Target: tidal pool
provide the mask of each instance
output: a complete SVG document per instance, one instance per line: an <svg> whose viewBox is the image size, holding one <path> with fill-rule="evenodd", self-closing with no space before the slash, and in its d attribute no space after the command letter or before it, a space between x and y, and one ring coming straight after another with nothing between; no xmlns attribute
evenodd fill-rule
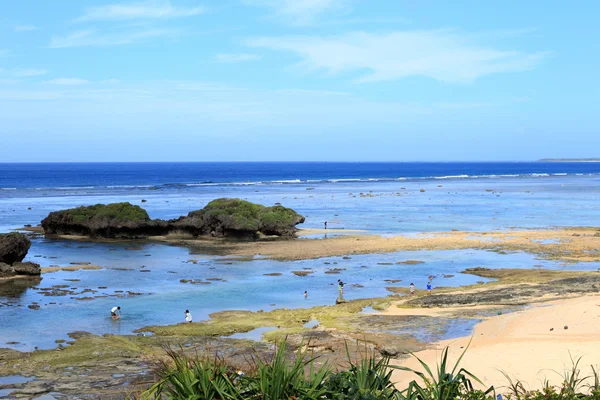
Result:
<svg viewBox="0 0 600 400"><path fill-rule="evenodd" d="M153 243L92 243L39 239L34 239L29 258L46 265L88 262L102 266L99 270L62 271L44 274L41 282L21 286L18 292L0 293L0 346L23 350L55 347L58 340L70 341L67 332L86 331L97 334L129 334L143 326L172 324L184 321L184 311L189 308L196 321L206 320L212 312L239 309L268 311L277 308L303 308L333 304L338 295L337 280L345 281L344 298L350 299L388 296L387 286L407 286L411 283L424 290L429 276L434 276L433 287L466 285L488 280L459 272L467 268L481 266L491 268L530 268L535 265L555 269L598 269L598 263L582 263L566 267L562 263L537 259L532 255L520 252L503 254L479 250L411 251L382 254L354 255L288 262L263 259L244 260L213 255L191 254L189 248ZM122 318L115 321L110 318L110 309L117 304L122 310ZM421 264L396 264L407 260L419 260ZM296 276L293 271L309 271L307 276Z"/></svg>

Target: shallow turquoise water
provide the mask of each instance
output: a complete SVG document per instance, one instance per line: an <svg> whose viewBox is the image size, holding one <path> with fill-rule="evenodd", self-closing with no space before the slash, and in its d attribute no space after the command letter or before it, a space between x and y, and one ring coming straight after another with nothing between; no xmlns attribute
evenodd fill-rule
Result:
<svg viewBox="0 0 600 400"><path fill-rule="evenodd" d="M186 248L155 244L144 245L134 250L96 243L92 248L71 247L73 242L43 241L35 247L46 254L63 254L52 260L63 264L84 260L103 265L103 270L62 271L44 275L43 281L35 287L42 289L58 285L67 285L78 294L62 296L43 296L44 290L29 289L16 298L0 298L0 302L8 302L10 306L0 307L0 336L3 342L17 341L21 344L9 346L19 349L30 349L34 346L53 347L57 338L67 339L66 333L79 330L97 333L127 334L146 325L183 322L185 308L191 310L195 321L206 319L210 313L226 309L269 310L284 307L288 308L309 307L325 304L333 304L338 294L336 282L339 278L346 282L344 297L349 299L384 296L389 294L385 286L407 286L413 281L419 290L425 287L429 275L434 275L434 286L458 286L487 280L474 276L459 273L466 268L481 266L492 268L529 268L533 265L541 265L545 268L567 268L560 263L538 260L526 253L501 254L477 250L427 251L402 252L374 255L355 255L348 259L337 257L291 262L282 262L262 259L250 261L224 260L215 256L198 258L197 265L186 261L195 258ZM97 296L114 296L117 291L131 291L140 294L123 298L107 297L87 301L76 299ZM206 280L208 278L218 278L223 280L199 285L181 283L180 279ZM109 310L116 305L122 306L122 318L116 321L111 320ZM423 264L412 265L394 264L408 259L425 261ZM303 277L294 275L291 271L301 271L309 267L313 273ZM591 263L578 266L574 268L597 269L600 265ZM41 309L33 310L26 307L33 302L39 303ZM330 268L341 268L340 274L326 274ZM277 271L282 276L264 276ZM400 279L398 283L384 282L391 279ZM308 297L302 295L307 289Z"/></svg>
<svg viewBox="0 0 600 400"><path fill-rule="evenodd" d="M183 322L184 309L191 309L195 321L205 320L210 313L225 309L268 310L283 307L308 307L333 303L338 294L335 282L340 279L347 283L344 294L349 299L388 295L385 279L400 279L399 285L407 286L413 281L418 288L425 288L428 275L435 275L434 286L453 286L473 283L483 279L459 273L466 268L478 266L493 268L530 268L537 264L547 268L559 268L597 270L598 263L582 263L565 267L561 263L542 261L523 253L502 254L474 250L404 252L376 255L352 255L348 261L338 257L292 262L282 262L260 259L250 261L226 260L214 255L191 254L187 248L151 243L105 244L35 239L27 259L45 266L55 264L63 266L73 262L89 262L100 265L103 269L45 274L43 282L15 297L0 296L0 348L12 340L21 344L9 346L20 350L55 346L55 339L65 339L68 332L79 330L101 333L126 334L147 325ZM326 219L332 228L358 229L388 235L441 231L453 229L483 231L521 227L546 227L560 225L597 225L600 220L600 181L593 175L523 179L481 179L449 181L349 183L316 186L308 192L303 185L244 187L199 188L178 193L157 191L126 195L87 196L79 194L58 197L44 196L33 198L0 198L0 232L30 224L36 225L50 211L86 204L128 201L139 204L142 198L149 200L143 204L153 217L172 218L202 207L209 200L220 196L240 197L265 204L281 203L296 209L307 217L306 227L320 227ZM56 297L45 297L40 289L67 284L78 294ZM114 304L123 307L123 317L118 321L111 321L109 311ZM224 280L198 285L180 283L181 279L204 279L219 278ZM424 264L402 266L394 263L410 259L423 260ZM291 273L310 267L315 273L299 278ZM113 297L118 291L142 293L122 298ZM345 268L337 275L325 274L329 268ZM40 309L34 310L27 308L33 302L39 303ZM108 296L87 301L76 298ZM283 276L263 276L274 271ZM307 299L301 295L306 289L310 293ZM443 274L456 276L443 279ZM371 192L372 197L359 196Z"/></svg>

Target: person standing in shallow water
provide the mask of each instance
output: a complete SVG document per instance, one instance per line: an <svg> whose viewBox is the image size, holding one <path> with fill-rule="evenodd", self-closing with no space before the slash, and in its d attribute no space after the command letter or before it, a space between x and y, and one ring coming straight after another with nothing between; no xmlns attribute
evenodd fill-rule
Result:
<svg viewBox="0 0 600 400"><path fill-rule="evenodd" d="M338 280L338 288L340 295L344 295L343 294L344 281L343 283L339 278Z"/></svg>
<svg viewBox="0 0 600 400"><path fill-rule="evenodd" d="M326 231L327 227L327 221L325 221L324 224L324 228Z"/></svg>
<svg viewBox="0 0 600 400"><path fill-rule="evenodd" d="M191 323L192 321L192 316L189 310L185 310L185 323Z"/></svg>
<svg viewBox="0 0 600 400"><path fill-rule="evenodd" d="M306 290L303 295L305 299L307 298L308 294L308 293Z"/></svg>
<svg viewBox="0 0 600 400"><path fill-rule="evenodd" d="M119 313L120 315L120 306L116 306L111 309L111 318L115 320L120 318Z"/></svg>

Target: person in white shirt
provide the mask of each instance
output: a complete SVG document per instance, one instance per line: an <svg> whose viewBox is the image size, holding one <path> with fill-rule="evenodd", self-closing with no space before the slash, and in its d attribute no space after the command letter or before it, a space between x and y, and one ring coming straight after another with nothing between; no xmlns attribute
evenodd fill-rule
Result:
<svg viewBox="0 0 600 400"><path fill-rule="evenodd" d="M116 306L111 309L111 317L114 319L118 319L119 317L120 310L120 306Z"/></svg>
<svg viewBox="0 0 600 400"><path fill-rule="evenodd" d="M191 323L192 321L192 316L189 310L186 310L185 313L185 322L187 323Z"/></svg>

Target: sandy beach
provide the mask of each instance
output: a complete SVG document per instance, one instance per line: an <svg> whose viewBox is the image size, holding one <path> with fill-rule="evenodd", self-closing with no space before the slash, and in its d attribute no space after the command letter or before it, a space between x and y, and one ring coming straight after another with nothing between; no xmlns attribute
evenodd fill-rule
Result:
<svg viewBox="0 0 600 400"><path fill-rule="evenodd" d="M452 364L469 345L461 366L473 373L487 385L494 385L499 392L506 392L508 383L502 371L507 372L513 381L519 380L529 389L540 389L546 380L553 384L560 384L562 380L562 373L572 366L572 359L582 358L580 363L581 377L591 375L591 365L597 366L600 353L600 295L589 295L582 297L566 299L536 304L525 310L488 318L477 325L472 336L443 341L433 344L431 348L415 354L431 366L435 366L444 348L449 347L449 356ZM414 379L414 375L407 372L395 371L395 378L402 386ZM392 315L415 315L415 310L404 310L391 306L385 314ZM415 369L421 370L417 359L411 358L397 364ZM421 310L424 315L429 315L429 310Z"/></svg>

